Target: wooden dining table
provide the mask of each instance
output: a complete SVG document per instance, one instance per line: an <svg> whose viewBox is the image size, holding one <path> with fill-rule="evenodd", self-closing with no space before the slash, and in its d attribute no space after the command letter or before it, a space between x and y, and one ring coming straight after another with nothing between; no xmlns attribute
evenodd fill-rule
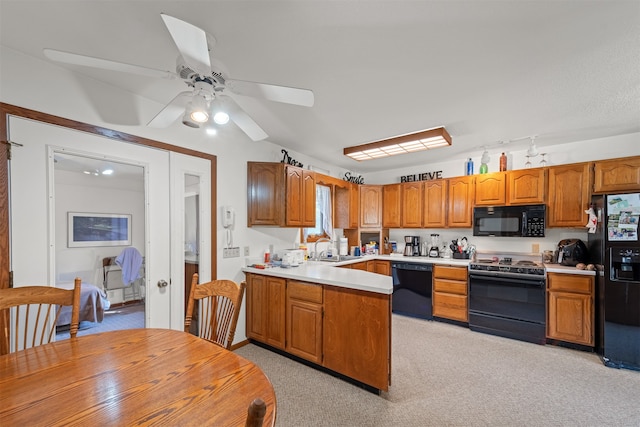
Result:
<svg viewBox="0 0 640 427"><path fill-rule="evenodd" d="M256 398L261 398L266 404L265 427L275 424L276 398L272 384L258 366L242 357L205 340L184 332L165 329L129 329L95 334L60 341L0 356L0 426L74 425L93 426L121 425L216 426L245 426L249 404Z"/></svg>

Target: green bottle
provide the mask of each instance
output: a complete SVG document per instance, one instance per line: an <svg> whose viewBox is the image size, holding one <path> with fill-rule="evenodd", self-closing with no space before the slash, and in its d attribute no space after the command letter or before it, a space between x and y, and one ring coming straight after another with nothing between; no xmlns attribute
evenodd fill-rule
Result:
<svg viewBox="0 0 640 427"><path fill-rule="evenodd" d="M488 173L488 167L486 163L482 163L480 167L479 172L480 174L484 174Z"/></svg>

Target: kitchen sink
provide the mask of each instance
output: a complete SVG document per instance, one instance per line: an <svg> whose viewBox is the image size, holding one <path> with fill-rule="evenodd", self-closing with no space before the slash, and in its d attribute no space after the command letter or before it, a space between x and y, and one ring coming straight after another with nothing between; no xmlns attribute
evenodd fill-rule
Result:
<svg viewBox="0 0 640 427"><path fill-rule="evenodd" d="M362 258L360 256L342 255L340 256L326 257L322 257L318 260L324 262L339 262L358 259Z"/></svg>

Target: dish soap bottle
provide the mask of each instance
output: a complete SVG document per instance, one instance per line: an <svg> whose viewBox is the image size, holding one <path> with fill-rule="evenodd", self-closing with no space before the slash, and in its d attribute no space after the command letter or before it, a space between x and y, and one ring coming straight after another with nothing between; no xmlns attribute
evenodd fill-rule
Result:
<svg viewBox="0 0 640 427"><path fill-rule="evenodd" d="M469 158L467 162L466 163L466 175L473 175L474 171L474 166L472 158Z"/></svg>

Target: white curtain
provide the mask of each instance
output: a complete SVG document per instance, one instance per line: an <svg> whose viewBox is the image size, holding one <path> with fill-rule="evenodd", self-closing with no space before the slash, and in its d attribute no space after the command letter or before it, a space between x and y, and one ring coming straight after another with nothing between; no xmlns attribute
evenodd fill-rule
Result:
<svg viewBox="0 0 640 427"><path fill-rule="evenodd" d="M316 224L319 224L321 228L328 236L332 236L333 227L332 226L332 217L331 194L330 188L326 186L316 185L316 201L317 211L320 215L320 221L316 220Z"/></svg>

